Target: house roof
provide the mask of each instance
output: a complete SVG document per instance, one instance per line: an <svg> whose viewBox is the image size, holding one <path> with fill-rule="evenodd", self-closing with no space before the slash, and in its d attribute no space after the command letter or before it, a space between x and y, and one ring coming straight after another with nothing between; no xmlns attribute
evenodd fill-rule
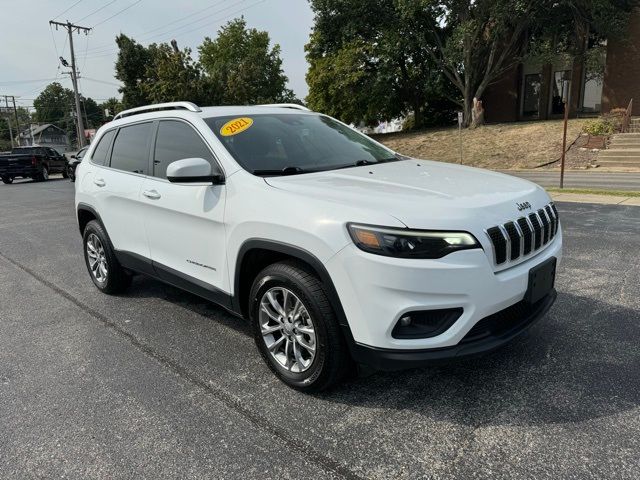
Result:
<svg viewBox="0 0 640 480"><path fill-rule="evenodd" d="M38 125L32 126L28 129L24 130L20 133L20 138L26 138L37 135L41 133L48 128L52 127L58 130L64 134L67 134L64 130L52 124L44 124L42 125Z"/></svg>

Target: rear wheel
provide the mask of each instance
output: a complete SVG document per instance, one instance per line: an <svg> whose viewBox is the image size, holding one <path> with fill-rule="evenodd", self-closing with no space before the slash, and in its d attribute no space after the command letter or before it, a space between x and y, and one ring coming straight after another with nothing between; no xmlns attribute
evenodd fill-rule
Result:
<svg viewBox="0 0 640 480"><path fill-rule="evenodd" d="M270 265L258 274L250 294L251 303L250 310L256 344L264 360L278 377L290 387L307 392L319 391L331 387L343 379L352 364L335 315L321 281L303 265L295 262L283 262Z"/></svg>
<svg viewBox="0 0 640 480"><path fill-rule="evenodd" d="M2 178L2 182L6 184L12 184L14 179L10 177L4 176Z"/></svg>
<svg viewBox="0 0 640 480"><path fill-rule="evenodd" d="M49 179L49 172L46 166L43 166L40 171L34 178L35 181L40 182L45 181Z"/></svg>
<svg viewBox="0 0 640 480"><path fill-rule="evenodd" d="M117 260L109 239L101 224L95 220L91 220L84 229L83 241L85 262L90 275L93 282L100 291L109 294L119 293L125 291L130 285L131 281L131 277L122 267Z"/></svg>

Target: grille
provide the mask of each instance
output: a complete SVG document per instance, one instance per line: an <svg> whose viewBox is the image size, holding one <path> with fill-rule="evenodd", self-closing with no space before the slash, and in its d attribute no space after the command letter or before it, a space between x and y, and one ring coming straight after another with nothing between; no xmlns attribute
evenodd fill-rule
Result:
<svg viewBox="0 0 640 480"><path fill-rule="evenodd" d="M486 232L493 246L494 260L497 265L503 264L509 260L514 261L521 257L534 253L553 239L557 233L559 225L558 213L555 205L551 203L538 211L503 224L489 228Z"/></svg>

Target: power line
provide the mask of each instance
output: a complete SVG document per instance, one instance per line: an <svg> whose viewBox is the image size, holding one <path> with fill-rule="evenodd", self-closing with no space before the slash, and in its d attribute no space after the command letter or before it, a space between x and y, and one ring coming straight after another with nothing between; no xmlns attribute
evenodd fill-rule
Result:
<svg viewBox="0 0 640 480"><path fill-rule="evenodd" d="M87 15L76 21L78 22L78 23L95 14L99 12L110 5L116 2L118 0L112 0L112 1L95 10Z"/></svg>
<svg viewBox="0 0 640 480"><path fill-rule="evenodd" d="M210 26L235 15L266 1L264 0L259 0L259 1L237 10L225 16L212 21L209 21L204 25L199 26L190 30L178 33L176 36L183 36L204 28L210 27ZM199 21L189 23L175 29L150 37L145 40L147 42L155 38L169 34L192 24L200 22L203 19L197 20ZM120 50L117 48L110 51L106 51L103 53L97 51L98 55L90 55L90 58L98 58L107 56L111 56ZM231 7L226 8L214 13L219 13ZM233 7L239 5L237 4L231 6ZM243 2L247 0L240 0ZM206 17L213 16L210 15Z"/></svg>
<svg viewBox="0 0 640 480"><path fill-rule="evenodd" d="M164 24L160 26L144 32L138 35L138 37L144 37L151 33L169 26L183 21L205 11L220 5L220 4L224 3L224 0L211 5L206 7L195 12L168 23ZM96 53L99 51L104 50L106 46L110 49L114 47L111 43L109 44L105 44L94 47L89 51Z"/></svg>
<svg viewBox="0 0 640 480"><path fill-rule="evenodd" d="M77 5L83 1L84 0L78 0L78 1L56 16L54 19L55 20L66 13Z"/></svg>
<svg viewBox="0 0 640 480"><path fill-rule="evenodd" d="M94 28L108 21L117 16L141 2L143 0L137 0L132 4L128 6L117 12L111 16L100 22L94 25L92 28Z"/></svg>

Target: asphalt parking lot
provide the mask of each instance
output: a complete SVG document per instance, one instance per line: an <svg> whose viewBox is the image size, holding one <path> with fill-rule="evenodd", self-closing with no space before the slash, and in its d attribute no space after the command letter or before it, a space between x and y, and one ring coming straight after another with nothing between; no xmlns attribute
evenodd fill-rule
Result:
<svg viewBox="0 0 640 480"><path fill-rule="evenodd" d="M640 207L558 203L565 234L565 255L558 277L559 298L549 315L516 342L488 356L444 366L396 373L377 373L354 379L333 391L313 396L292 391L275 379L258 355L246 324L201 299L143 277L136 277L131 292L115 298L98 293L86 272L73 207L73 184L60 179L43 183L21 182L0 186L0 478L353 478L640 479Z"/></svg>

